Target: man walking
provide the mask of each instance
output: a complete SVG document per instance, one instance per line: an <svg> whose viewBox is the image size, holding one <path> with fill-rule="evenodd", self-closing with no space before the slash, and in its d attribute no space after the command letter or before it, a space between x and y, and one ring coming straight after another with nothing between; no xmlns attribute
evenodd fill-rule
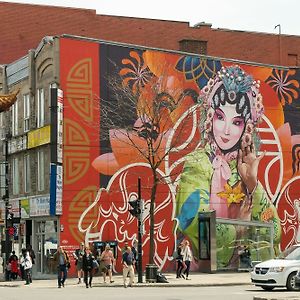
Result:
<svg viewBox="0 0 300 300"><path fill-rule="evenodd" d="M75 261L76 268L78 277L78 284L82 283L81 282L82 275L83 271L82 263L84 252L84 244L83 242L79 245L81 246L77 249L75 251L73 254Z"/></svg>
<svg viewBox="0 0 300 300"><path fill-rule="evenodd" d="M128 274L129 274L129 286L131 287L133 286L134 276L134 267L133 269L134 259L133 254L130 247L128 245L126 249L126 250L122 256L123 270L123 277L124 287L127 288L127 284L126 282Z"/></svg>
<svg viewBox="0 0 300 300"><path fill-rule="evenodd" d="M54 262L57 266L58 274L58 288L64 287L64 284L67 277L67 266L71 265L70 264L69 258L66 252L63 248L62 246L59 246L58 250L54 255Z"/></svg>

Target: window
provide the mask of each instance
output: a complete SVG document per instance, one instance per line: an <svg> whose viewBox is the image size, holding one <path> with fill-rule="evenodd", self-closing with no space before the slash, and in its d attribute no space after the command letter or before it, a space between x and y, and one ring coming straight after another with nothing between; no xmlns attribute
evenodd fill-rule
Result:
<svg viewBox="0 0 300 300"><path fill-rule="evenodd" d="M18 135L18 100L12 107L12 135L14 136Z"/></svg>
<svg viewBox="0 0 300 300"><path fill-rule="evenodd" d="M0 113L0 138L1 140L5 140L5 134L6 132L4 122L4 113Z"/></svg>
<svg viewBox="0 0 300 300"><path fill-rule="evenodd" d="M205 55L207 54L207 41L197 40L192 40L184 39L179 42L180 50L181 51L192 53L200 54Z"/></svg>
<svg viewBox="0 0 300 300"><path fill-rule="evenodd" d="M6 179L5 181L6 177L5 173L6 169L5 171L6 163L3 161L1 161L0 164L0 185L1 189L0 190L0 194L1 198L5 195L6 187Z"/></svg>
<svg viewBox="0 0 300 300"><path fill-rule="evenodd" d="M23 96L24 106L24 132L28 132L30 128L30 98L29 94L27 94Z"/></svg>
<svg viewBox="0 0 300 300"><path fill-rule="evenodd" d="M38 99L37 104L38 104L37 111L38 109L37 118L37 127L43 127L44 125L44 121L45 121L44 117L45 107L45 103L44 90L42 89L38 89L38 91L37 95Z"/></svg>
<svg viewBox="0 0 300 300"><path fill-rule="evenodd" d="M30 164L30 158L29 154L28 154L24 156L24 187L25 193L26 193L30 192L31 188Z"/></svg>
<svg viewBox="0 0 300 300"><path fill-rule="evenodd" d="M12 165L12 180L13 194L15 195L19 194L19 171L18 162L18 158L13 158Z"/></svg>
<svg viewBox="0 0 300 300"><path fill-rule="evenodd" d="M298 66L298 55L296 54L288 54L288 65L291 66Z"/></svg>
<svg viewBox="0 0 300 300"><path fill-rule="evenodd" d="M43 191L45 187L45 180L44 175L45 177L44 166L44 152L42 151L38 151L38 169L37 176L38 176L37 180L38 184L38 191Z"/></svg>

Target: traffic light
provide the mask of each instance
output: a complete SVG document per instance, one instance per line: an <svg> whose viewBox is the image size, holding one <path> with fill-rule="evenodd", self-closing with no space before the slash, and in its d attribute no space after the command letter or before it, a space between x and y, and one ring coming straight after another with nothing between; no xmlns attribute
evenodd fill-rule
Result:
<svg viewBox="0 0 300 300"><path fill-rule="evenodd" d="M128 202L131 207L132 207L129 211L134 217L139 218L139 217L141 213L140 202L138 198L137 200L133 200Z"/></svg>

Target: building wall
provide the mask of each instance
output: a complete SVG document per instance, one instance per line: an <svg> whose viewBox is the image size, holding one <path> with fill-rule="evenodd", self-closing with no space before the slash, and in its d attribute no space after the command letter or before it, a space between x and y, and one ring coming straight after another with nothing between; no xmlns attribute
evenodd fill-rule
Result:
<svg viewBox="0 0 300 300"><path fill-rule="evenodd" d="M219 268L237 268L237 248L243 243L250 243L253 256L258 252L261 260L270 257L273 251L279 251L297 242L298 230L297 208L299 171L298 154L300 133L297 129L299 118L296 111L290 121L286 120L286 106L298 103L300 98L299 84L300 78L299 70L239 63L240 70L231 61L174 53L67 38L60 38L60 55L61 87L64 92L64 157L63 214L61 221L65 229L61 234L61 239L68 250L75 249L83 239L86 243L118 241L117 251L119 258L125 241L132 243L137 236L137 220L129 212L129 200L137 197L137 183L140 176L142 184L142 197L146 203L145 234L143 238L143 264L149 263L149 212L153 174L145 158L138 149L145 153L149 150L145 135L151 128L157 142L156 159L163 155L167 156L156 170L159 181L155 205L155 263L165 270L174 268L173 254L177 243L186 238L190 241L194 255L200 256L197 216L199 212L215 209L218 218L233 219L246 223L251 221L263 227L257 229L252 225L247 229L221 223L217 228L217 255ZM234 84L229 89L238 88L232 95L237 97L233 114L226 112L230 104L222 105L223 113L217 113L217 108L206 110L210 105L228 97L224 90L215 97L216 76L222 74L227 78L235 78ZM242 175L247 150L237 153L239 148L245 149L245 142L260 151L251 154L259 164L256 176L257 186L249 192L249 183ZM229 131L239 129L237 138L223 136L223 142L217 140L217 132L225 120ZM162 95L161 110L151 113L158 95ZM121 75L123 85L115 85L113 80ZM278 82L287 82L289 89L280 89ZM222 68L233 67L234 73L223 73ZM226 149L226 144L231 139L235 141L231 149ZM156 127L152 129L153 115L159 119ZM273 234L262 224L273 225ZM128 87L124 99L121 93L124 86ZM201 271L201 265L195 264L192 269ZM216 158L224 162L218 168ZM242 92L247 85L247 97ZM116 270L121 271L120 259ZM168 148L173 142L176 148ZM249 118L246 107L251 110Z"/></svg>
<svg viewBox="0 0 300 300"><path fill-rule="evenodd" d="M206 24L201 24L196 27L190 27L188 22L181 22L114 16L96 14L95 10L56 7L1 2L0 7L2 14L2 19L0 47L0 64L8 63L26 54L29 49L35 48L43 37L48 35L59 35L64 33L101 39L164 49L180 50L180 40L195 40L207 42L207 55L257 62L268 64L299 66L300 48L300 36L295 36L238 31L226 29L214 29ZM16 11L18 15L23 15L21 19L16 20Z"/></svg>

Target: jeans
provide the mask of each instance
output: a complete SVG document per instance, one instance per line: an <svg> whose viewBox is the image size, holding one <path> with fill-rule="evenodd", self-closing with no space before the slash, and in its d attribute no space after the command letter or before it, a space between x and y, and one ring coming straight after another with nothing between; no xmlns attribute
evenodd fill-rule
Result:
<svg viewBox="0 0 300 300"><path fill-rule="evenodd" d="M129 273L129 285L132 286L134 278L134 270L133 265L128 265L128 267L123 266L123 280L125 286L126 284L126 280Z"/></svg>
<svg viewBox="0 0 300 300"><path fill-rule="evenodd" d="M186 274L186 278L188 278L189 275L190 265L191 262L189 261L185 261L186 267L185 272L184 270L183 274Z"/></svg>
<svg viewBox="0 0 300 300"><path fill-rule="evenodd" d="M31 268L27 269L24 270L25 276L26 284L28 284L32 282L31 273Z"/></svg>
<svg viewBox="0 0 300 300"><path fill-rule="evenodd" d="M84 270L84 281L87 287L89 284L91 287L93 276L93 269L87 269L89 270ZM88 280L88 274L89 276L89 283Z"/></svg>
<svg viewBox="0 0 300 300"><path fill-rule="evenodd" d="M64 285L64 283L67 277L67 269L65 264L63 265L59 265L58 268L58 286Z"/></svg>

